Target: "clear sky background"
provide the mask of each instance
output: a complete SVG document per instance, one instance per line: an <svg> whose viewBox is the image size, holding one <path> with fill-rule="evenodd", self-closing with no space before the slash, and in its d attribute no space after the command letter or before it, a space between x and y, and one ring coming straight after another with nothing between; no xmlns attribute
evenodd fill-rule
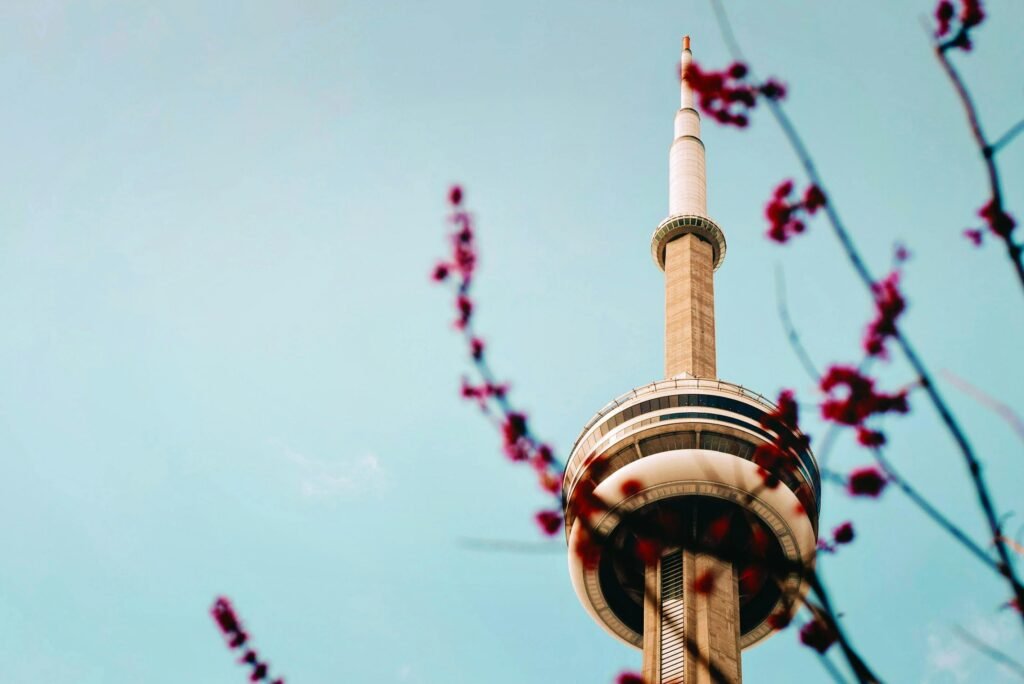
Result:
<svg viewBox="0 0 1024 684"><path fill-rule="evenodd" d="M338 2L74 2L0 3L0 550L0 679L4 684L245 681L206 614L215 594L234 598L259 647L289 682L527 683L608 682L619 669L639 667L639 653L614 642L587 618L571 590L559 542L529 554L474 551L464 538L540 541L531 516L545 501L526 472L502 461L493 432L456 394L465 363L446 294L428 282L429 267L445 252L444 195L451 181L463 182L481 228L480 321L498 371L514 381L513 399L531 412L536 430L566 454L582 424L610 398L662 376L662 291L649 251L649 235L667 211L667 156L678 95L675 71L680 36L690 32L697 61L716 67L728 59L704 1ZM758 70L789 83L791 113L820 162L833 199L877 273L887 270L895 240L908 245L906 329L936 371L948 370L1020 409L1024 404L1022 293L1000 248L973 249L961 235L986 197L984 177L959 107L919 25L932 0L784 1L730 1L737 33ZM855 362L871 306L822 221L785 249L764 240L763 206L775 183L799 170L765 112L743 133L705 124L711 214L729 236L729 256L716 279L721 377L770 395L793 386L808 404L817 397L781 334L772 273L784 269L793 316L816 363ZM956 624L1017 655L1024 651L1019 621L1000 609L1007 589L892 490L877 502L854 501L827 486L821 528L852 518L859 534L853 545L820 562L851 636L880 674L890 682L1012 681L952 635ZM994 135L1024 116L1024 4L992 0L972 54L957 56ZM888 421L893 460L944 510L984 543L984 529L958 456L922 397L913 395L913 416ZM1024 535L1022 444L1002 420L944 380L941 384L977 447L1012 534ZM828 681L815 658L789 630L743 656L746 682ZM1009 209L1024 219L1023 138L1002 155ZM870 459L844 434L831 459L843 471ZM898 387L913 377L899 359L881 370L885 387ZM809 433L823 434L810 406L804 412Z"/></svg>

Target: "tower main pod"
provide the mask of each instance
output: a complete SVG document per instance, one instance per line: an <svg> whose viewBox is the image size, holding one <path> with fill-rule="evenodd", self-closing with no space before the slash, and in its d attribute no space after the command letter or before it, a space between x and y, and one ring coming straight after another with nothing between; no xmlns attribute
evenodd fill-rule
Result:
<svg viewBox="0 0 1024 684"><path fill-rule="evenodd" d="M769 400L740 386L717 379L713 274L725 259L726 245L723 231L707 216L705 154L693 93L683 80L670 153L669 216L656 227L651 244L653 260L665 274L665 380L635 389L606 405L584 426L571 451L563 483L570 575L576 593L591 616L612 635L643 650L643 673L647 684L741 682L740 650L767 637L797 609L795 598L802 590L799 568L814 562L821 485L817 465L809 449L797 454L785 465L758 461L757 446L774 442L777 436L763 427L761 418L776 408ZM684 70L692 60L688 37L684 38L680 63ZM596 496L601 505L576 506L578 500Z"/></svg>

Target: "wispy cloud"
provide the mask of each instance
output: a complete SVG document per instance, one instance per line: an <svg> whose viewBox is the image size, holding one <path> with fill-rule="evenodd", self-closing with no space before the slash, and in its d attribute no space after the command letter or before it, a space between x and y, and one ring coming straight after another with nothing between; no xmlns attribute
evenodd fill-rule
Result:
<svg viewBox="0 0 1024 684"><path fill-rule="evenodd" d="M996 682L1020 682L1019 674L994 661L957 633L958 627L934 625L929 626L927 637L928 654L927 658L928 670L924 682L973 682L977 681ZM961 622L962 630L978 641L1005 653L1015 655L1014 642L1019 633L1019 622L1010 610L994 615L969 617Z"/></svg>
<svg viewBox="0 0 1024 684"><path fill-rule="evenodd" d="M358 457L334 461L313 458L290 449L285 449L285 457L295 468L295 479L300 494L306 498L318 500L356 499L368 495L380 494L385 489L387 482L386 474L375 454L370 453Z"/></svg>

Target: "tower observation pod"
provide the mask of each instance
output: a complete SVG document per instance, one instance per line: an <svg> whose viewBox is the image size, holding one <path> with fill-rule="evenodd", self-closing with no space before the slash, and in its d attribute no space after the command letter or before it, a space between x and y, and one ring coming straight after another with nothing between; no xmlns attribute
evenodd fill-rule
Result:
<svg viewBox="0 0 1024 684"><path fill-rule="evenodd" d="M656 227L651 241L652 257L665 276L665 379L635 389L605 405L584 427L570 452L563 483L570 577L576 593L591 617L614 637L643 650L643 673L646 684L741 682L741 650L768 637L795 613L804 587L803 570L814 564L821 482L816 461L800 434L780 435L770 429L773 403L741 386L718 379L716 365L713 274L723 262L727 248L723 231L707 216L705 154L694 96L684 79L669 155L669 216ZM768 446L784 441L792 446L784 459L770 458ZM681 63L684 70L692 58L688 37L683 39Z"/></svg>

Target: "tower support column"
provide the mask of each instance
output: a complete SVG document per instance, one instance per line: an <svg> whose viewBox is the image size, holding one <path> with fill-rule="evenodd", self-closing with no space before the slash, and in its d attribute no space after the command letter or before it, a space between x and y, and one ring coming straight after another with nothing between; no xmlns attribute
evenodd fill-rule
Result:
<svg viewBox="0 0 1024 684"><path fill-rule="evenodd" d="M665 363L666 377L671 378L682 373L701 378L717 378L713 274L714 270L713 250L711 244L692 234L687 234L668 242L665 248L666 317L665 322Z"/></svg>
<svg viewBox="0 0 1024 684"><path fill-rule="evenodd" d="M647 566L645 576L643 659L642 673L646 684L741 684L741 675L738 584L733 565L711 555L678 548L662 556L660 560Z"/></svg>

